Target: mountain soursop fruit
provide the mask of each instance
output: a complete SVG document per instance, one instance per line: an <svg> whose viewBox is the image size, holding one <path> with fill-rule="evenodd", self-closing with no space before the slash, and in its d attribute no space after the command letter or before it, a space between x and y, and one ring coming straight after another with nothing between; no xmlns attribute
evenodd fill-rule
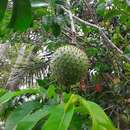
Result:
<svg viewBox="0 0 130 130"><path fill-rule="evenodd" d="M88 59L85 53L81 50L74 46L70 45L66 45L66 46L61 47L57 49L54 53L52 57L52 60L50 66L52 73L52 74L57 81L61 84L64 85L71 85L75 84L81 80L85 75L87 71L88 67Z"/></svg>

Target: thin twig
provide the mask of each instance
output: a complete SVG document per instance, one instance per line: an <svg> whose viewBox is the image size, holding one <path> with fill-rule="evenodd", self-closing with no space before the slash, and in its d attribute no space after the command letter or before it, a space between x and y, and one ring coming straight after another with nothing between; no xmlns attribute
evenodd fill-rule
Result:
<svg viewBox="0 0 130 130"><path fill-rule="evenodd" d="M78 21L85 24L85 25L93 27L98 29L102 29L100 27L96 25L83 20L76 16L72 14L72 17ZM67 13L69 14L70 11L63 6L61 5L60 7Z"/></svg>
<svg viewBox="0 0 130 130"><path fill-rule="evenodd" d="M73 17L72 13L69 9L68 11L69 17L70 18L71 28L71 33L72 37L71 35L72 39L71 37L72 41L71 39L72 44L76 44L76 31ZM70 1L67 2L70 3Z"/></svg>
<svg viewBox="0 0 130 130"><path fill-rule="evenodd" d="M114 107L114 105L112 105L108 107L103 110L105 111Z"/></svg>

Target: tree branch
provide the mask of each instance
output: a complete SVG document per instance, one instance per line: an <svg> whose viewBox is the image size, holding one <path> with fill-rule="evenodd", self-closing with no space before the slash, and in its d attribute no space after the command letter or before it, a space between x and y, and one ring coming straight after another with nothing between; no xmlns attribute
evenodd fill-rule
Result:
<svg viewBox="0 0 130 130"><path fill-rule="evenodd" d="M5 43L4 44L0 44L0 62L6 59L6 54L8 47L9 49L9 44Z"/></svg>
<svg viewBox="0 0 130 130"><path fill-rule="evenodd" d="M83 20L76 16L72 14L72 17L76 20L88 26L93 27L99 30L100 33L106 44L107 44L113 49L114 49L123 57L130 63L130 58L128 56L124 55L122 50L121 50L109 39L105 33L103 28L95 24L93 24ZM71 12L63 6L60 7L68 14Z"/></svg>

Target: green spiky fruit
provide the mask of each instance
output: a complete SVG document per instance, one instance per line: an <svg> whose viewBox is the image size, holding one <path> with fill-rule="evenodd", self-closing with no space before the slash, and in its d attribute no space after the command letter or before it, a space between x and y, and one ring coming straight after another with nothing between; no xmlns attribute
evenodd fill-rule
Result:
<svg viewBox="0 0 130 130"><path fill-rule="evenodd" d="M66 45L66 46L61 47L57 49L55 53L53 54L52 61L50 65L52 73L54 77L60 84L65 85L71 85L75 84L81 80L85 75L87 71L88 67L88 59L85 53L81 50L76 47L70 45Z"/></svg>

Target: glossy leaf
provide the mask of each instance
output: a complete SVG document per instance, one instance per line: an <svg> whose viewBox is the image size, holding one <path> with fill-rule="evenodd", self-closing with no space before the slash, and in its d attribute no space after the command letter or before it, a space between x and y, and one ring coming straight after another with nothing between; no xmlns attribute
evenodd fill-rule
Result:
<svg viewBox="0 0 130 130"><path fill-rule="evenodd" d="M24 104L19 106L11 113L7 119L5 126L5 130L12 130L16 128L17 123L19 123L23 118L34 110L40 107L42 105L40 103L33 101L25 103Z"/></svg>
<svg viewBox="0 0 130 130"><path fill-rule="evenodd" d="M80 101L81 101L81 103L88 112L90 115L92 119L92 130L117 130L112 123L108 117L100 106L93 102L87 101L86 100L82 98Z"/></svg>
<svg viewBox="0 0 130 130"><path fill-rule="evenodd" d="M67 130L70 124L74 111L74 107L73 105L70 107L69 108L66 112L64 109L64 105L59 105L54 109L53 109L50 116L46 122L45 123L42 129L43 130Z"/></svg>
<svg viewBox="0 0 130 130"><path fill-rule="evenodd" d="M20 31L24 31L30 26L32 22L32 18L31 5L29 0L14 0L13 3L13 12L12 17L10 22L9 27L14 28L16 30Z"/></svg>
<svg viewBox="0 0 130 130"><path fill-rule="evenodd" d="M49 109L50 111L49 107L44 107L38 110L32 114L27 115L25 118L18 123L16 130L30 130L36 125L39 120L45 117L49 114Z"/></svg>
<svg viewBox="0 0 130 130"><path fill-rule="evenodd" d="M14 92L9 92L7 93L6 93L2 96L0 98L0 104L6 103L7 102L14 97Z"/></svg>
<svg viewBox="0 0 130 130"><path fill-rule="evenodd" d="M8 1L9 0L0 0L0 21L3 19L6 9Z"/></svg>

